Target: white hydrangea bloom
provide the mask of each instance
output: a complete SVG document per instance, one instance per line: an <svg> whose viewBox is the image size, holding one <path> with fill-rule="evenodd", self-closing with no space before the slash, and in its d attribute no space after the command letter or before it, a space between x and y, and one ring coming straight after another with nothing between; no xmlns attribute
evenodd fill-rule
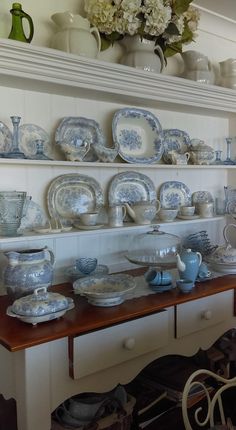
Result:
<svg viewBox="0 0 236 430"><path fill-rule="evenodd" d="M144 13L145 23L144 32L152 36L157 36L163 34L169 23L171 19L172 10L170 6L164 6L162 0L144 0L143 13Z"/></svg>
<svg viewBox="0 0 236 430"><path fill-rule="evenodd" d="M180 41L182 37L182 34L184 30L184 18L183 16L179 17L176 16L172 17L172 21L176 26L179 32L179 35L169 35L165 33L164 36L166 39L168 44L174 43Z"/></svg>
<svg viewBox="0 0 236 430"><path fill-rule="evenodd" d="M200 14L199 10L192 6L189 6L188 10L184 13L184 16L187 20L189 28L192 32L195 32L197 30L197 26L200 18Z"/></svg>

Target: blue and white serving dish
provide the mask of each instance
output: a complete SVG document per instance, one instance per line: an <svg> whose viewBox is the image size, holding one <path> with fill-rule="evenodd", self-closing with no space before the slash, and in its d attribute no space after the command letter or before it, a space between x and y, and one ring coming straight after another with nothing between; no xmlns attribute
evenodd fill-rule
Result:
<svg viewBox="0 0 236 430"><path fill-rule="evenodd" d="M157 163L161 159L163 152L163 139L162 128L160 123L156 116L155 116L150 112L142 109L134 108L123 108L115 113L112 123L113 142L119 146L119 154L124 161L131 163L141 163L146 164Z"/></svg>
<svg viewBox="0 0 236 430"><path fill-rule="evenodd" d="M47 200L48 210L51 217L56 219L59 218L66 223L67 222L73 225L73 221L78 220L80 214L86 212L96 211L104 205L104 199L103 192L99 183L90 176L75 173L73 174L65 174L59 176L52 181L48 189L47 196Z"/></svg>
<svg viewBox="0 0 236 430"><path fill-rule="evenodd" d="M23 152L27 158L33 159L37 151L37 140L43 141L44 154L49 158L52 159L52 148L49 137L48 133L42 128L34 124L24 124L19 127L18 135L19 137L19 150Z"/></svg>
<svg viewBox="0 0 236 430"><path fill-rule="evenodd" d="M114 274L110 275L105 275L89 276L78 280L73 283L74 292L81 295L86 297L91 304L98 306L113 306L122 303L125 299L126 294L131 292L136 287L136 283L133 277L129 275L123 274Z"/></svg>
<svg viewBox="0 0 236 430"><path fill-rule="evenodd" d="M4 157L4 153L7 153L11 151L12 150L13 138L12 134L10 130L7 125L0 121L0 156Z"/></svg>
<svg viewBox="0 0 236 430"><path fill-rule="evenodd" d="M89 144L90 148L87 154L86 153L82 161L96 161L98 158L93 149L96 145L105 147L105 138L101 128L99 124L95 120L83 117L64 117L57 128L55 134L55 140L57 145L62 146L62 151L65 143L70 146L72 150L76 147L74 145L81 146Z"/></svg>
<svg viewBox="0 0 236 430"><path fill-rule="evenodd" d="M12 305L7 308L7 315L17 318L25 322L35 325L38 323L52 320L61 317L66 312L74 307L73 299L64 296L58 293L53 293L47 291L46 287L42 287L34 290L34 293L20 298L14 301Z"/></svg>
<svg viewBox="0 0 236 430"><path fill-rule="evenodd" d="M157 196L154 183L149 177L145 175L138 172L128 171L119 173L113 177L109 184L108 191L108 198L109 206L112 206L125 203L133 204L139 202L144 201L153 203L157 200Z"/></svg>
<svg viewBox="0 0 236 430"><path fill-rule="evenodd" d="M191 192L189 188L183 183L179 181L167 181L162 184L160 188L160 195L159 199L162 207L169 208L176 208L182 206L187 206L191 205Z"/></svg>
<svg viewBox="0 0 236 430"><path fill-rule="evenodd" d="M189 136L185 131L177 129L164 129L163 132L163 142L164 148L163 155L163 159L165 163L171 163L171 160L168 154L170 151L174 150L182 154L188 151L190 147L191 143L190 137Z"/></svg>

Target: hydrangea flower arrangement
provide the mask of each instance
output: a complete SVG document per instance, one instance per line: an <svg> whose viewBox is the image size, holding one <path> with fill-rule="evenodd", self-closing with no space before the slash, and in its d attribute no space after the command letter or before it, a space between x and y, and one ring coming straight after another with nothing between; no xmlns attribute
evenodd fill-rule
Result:
<svg viewBox="0 0 236 430"><path fill-rule="evenodd" d="M190 4L193 0L84 0L84 8L88 19L92 25L97 27L101 35L103 51L116 41L128 36L140 35L140 37L155 41L163 50L165 57L170 56L182 51L182 45L190 42L194 40L200 16L199 11Z"/></svg>

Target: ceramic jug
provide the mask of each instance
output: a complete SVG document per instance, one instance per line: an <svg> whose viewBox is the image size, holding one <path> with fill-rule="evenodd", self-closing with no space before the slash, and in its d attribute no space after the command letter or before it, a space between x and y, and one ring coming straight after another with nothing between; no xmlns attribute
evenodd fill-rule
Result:
<svg viewBox="0 0 236 430"><path fill-rule="evenodd" d="M179 273L181 279L187 279L193 281L191 282L195 282L196 279L199 271L199 268L202 262L202 256L200 252L194 252L190 249L185 249L181 254L177 254L177 266Z"/></svg>
<svg viewBox="0 0 236 430"><path fill-rule="evenodd" d="M226 60L219 63L220 67L221 82L221 86L229 88L234 89L236 88L236 59L234 59L230 58Z"/></svg>
<svg viewBox="0 0 236 430"><path fill-rule="evenodd" d="M101 48L101 41L99 32L97 28L95 27L90 28L90 24L88 20L79 15L75 15L68 11L61 13L56 13L51 16L52 21L58 26L58 30L54 36L51 43L51 47L57 49L70 53L88 57L92 58L96 58Z"/></svg>
<svg viewBox="0 0 236 430"><path fill-rule="evenodd" d="M3 275L4 284L9 295L15 299L32 293L34 289L42 286L47 287L51 285L53 277L54 253L48 248L46 247L42 249L34 249L15 251L10 251L3 253L8 259L8 264Z"/></svg>
<svg viewBox="0 0 236 430"><path fill-rule="evenodd" d="M181 54L184 62L184 68L183 77L189 79L204 83L213 84L214 82L214 75L211 63L206 56L201 53L197 51L192 50L188 50Z"/></svg>

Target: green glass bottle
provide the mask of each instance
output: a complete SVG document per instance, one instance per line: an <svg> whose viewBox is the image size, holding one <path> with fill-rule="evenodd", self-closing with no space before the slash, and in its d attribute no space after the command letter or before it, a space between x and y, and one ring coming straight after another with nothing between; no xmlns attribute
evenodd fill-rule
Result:
<svg viewBox="0 0 236 430"><path fill-rule="evenodd" d="M34 32L34 28L32 18L26 13L22 10L22 7L20 3L13 3L10 12L12 15L12 27L9 35L8 38L11 39L20 41L30 43L33 37ZM27 20L29 24L29 35L27 38L26 35L25 35L22 22L23 18L27 19Z"/></svg>

